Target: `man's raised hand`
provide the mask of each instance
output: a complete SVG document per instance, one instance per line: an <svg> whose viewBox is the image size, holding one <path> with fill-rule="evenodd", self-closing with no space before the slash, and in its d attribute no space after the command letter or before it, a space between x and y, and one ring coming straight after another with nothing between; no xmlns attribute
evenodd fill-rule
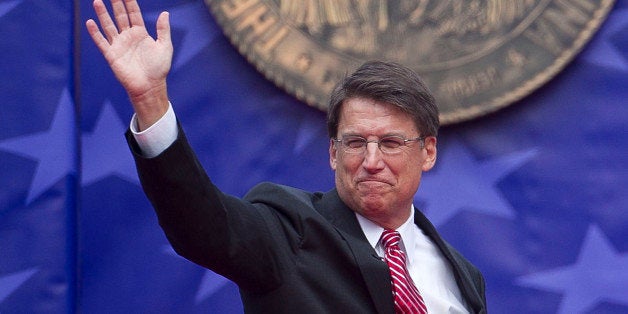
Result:
<svg viewBox="0 0 628 314"><path fill-rule="evenodd" d="M142 130L156 122L166 111L168 107L168 100L166 78L171 66L173 50L170 32L169 14L163 11L159 16L156 23L157 39L153 39L147 32L139 5L136 0L111 0L111 5L114 15L115 23L102 0L95 0L93 4L102 32L94 20L90 19L85 24L91 37L109 64L115 75L127 92L137 115L140 129Z"/></svg>

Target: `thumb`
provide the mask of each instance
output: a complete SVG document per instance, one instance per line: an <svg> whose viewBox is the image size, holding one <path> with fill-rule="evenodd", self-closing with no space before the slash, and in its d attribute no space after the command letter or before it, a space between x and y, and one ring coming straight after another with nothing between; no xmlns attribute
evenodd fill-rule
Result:
<svg viewBox="0 0 628 314"><path fill-rule="evenodd" d="M157 36L157 40L160 41L167 43L171 43L171 34L169 18L169 12L165 11L159 15L156 25Z"/></svg>

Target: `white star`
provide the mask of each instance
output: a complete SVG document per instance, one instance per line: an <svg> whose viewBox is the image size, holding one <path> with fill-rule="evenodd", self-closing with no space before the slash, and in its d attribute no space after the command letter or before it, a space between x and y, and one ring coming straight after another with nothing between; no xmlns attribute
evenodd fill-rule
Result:
<svg viewBox="0 0 628 314"><path fill-rule="evenodd" d="M467 149L457 139L451 139L439 152L436 167L429 172L425 173L421 186L415 198L426 200L426 214L432 223L437 226L442 225L462 210L469 210L509 218L514 218L514 212L511 206L496 186L501 179L524 164L536 154L534 150L519 152L497 158L481 161L475 160Z"/></svg>
<svg viewBox="0 0 628 314"><path fill-rule="evenodd" d="M62 92L61 97L57 106L57 111L52 119L50 127L47 131L13 138L0 142L0 149L29 158L37 162L37 166L33 180L27 198L26 202L29 203L67 175L75 172L77 164L76 160L75 120L75 116L72 99L67 89Z"/></svg>
<svg viewBox="0 0 628 314"><path fill-rule="evenodd" d="M590 226L577 260L575 264L520 277L515 281L520 285L564 294L558 313L580 313L591 310L593 306L602 301L616 302L620 304L628 305L628 254L619 254L608 241L598 227Z"/></svg>
<svg viewBox="0 0 628 314"><path fill-rule="evenodd" d="M201 283L199 285L198 290L195 296L195 301L197 305L209 297L213 295L227 284L230 282L227 279L209 270L205 270Z"/></svg>
<svg viewBox="0 0 628 314"><path fill-rule="evenodd" d="M311 145L313 140L321 136L321 133L324 133L323 125L319 119L302 119L299 125L299 129L296 136L295 144L292 152L296 155L300 155L310 145Z"/></svg>
<svg viewBox="0 0 628 314"><path fill-rule="evenodd" d="M116 175L128 181L139 185L139 182L132 157L124 138L123 134L127 128L122 122L116 113L111 103L107 101L104 105L101 113L96 123L94 130L91 134L83 133L82 140L83 154L82 171L82 185L86 186L94 182L111 175Z"/></svg>
<svg viewBox="0 0 628 314"><path fill-rule="evenodd" d="M198 304L202 302L206 299L214 294L228 284L229 280L209 270L204 269L204 274L195 296L195 303ZM163 252L169 255L175 256L181 259L184 259L174 251L170 245L168 245L163 248Z"/></svg>
<svg viewBox="0 0 628 314"><path fill-rule="evenodd" d="M0 277L0 304L12 293L20 287L23 283L34 275L38 270L37 268L34 268L23 271Z"/></svg>
<svg viewBox="0 0 628 314"><path fill-rule="evenodd" d="M21 0L17 0L15 1L6 1L2 3L0 3L0 17L4 16L6 14L16 7L16 6L22 2Z"/></svg>

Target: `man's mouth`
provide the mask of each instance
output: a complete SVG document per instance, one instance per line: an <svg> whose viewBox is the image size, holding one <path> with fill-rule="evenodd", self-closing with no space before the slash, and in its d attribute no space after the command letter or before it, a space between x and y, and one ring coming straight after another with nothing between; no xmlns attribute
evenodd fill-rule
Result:
<svg viewBox="0 0 628 314"><path fill-rule="evenodd" d="M371 179L367 179L363 180L359 180L356 185L369 188L375 188L387 186L391 186L390 185L389 183L384 181L385 180Z"/></svg>

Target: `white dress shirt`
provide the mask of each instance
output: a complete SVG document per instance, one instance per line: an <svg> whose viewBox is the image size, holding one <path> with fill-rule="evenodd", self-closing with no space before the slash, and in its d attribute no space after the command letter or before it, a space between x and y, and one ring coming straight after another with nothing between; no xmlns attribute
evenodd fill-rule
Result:
<svg viewBox="0 0 628 314"><path fill-rule="evenodd" d="M436 245L424 234L414 222L414 206L412 206L410 218L396 230L400 233L401 239L400 247L406 254L408 271L425 302L429 313L469 313L468 309L455 280L451 267ZM384 248L380 240L384 229L366 218L356 213L358 221L369 242L381 258L385 257Z"/></svg>
<svg viewBox="0 0 628 314"><path fill-rule="evenodd" d="M150 158L155 157L168 148L178 137L178 131L176 117L171 104L169 104L169 107L166 113L156 122L144 131L138 131L138 125L136 115L134 114L131 120L130 129L144 156Z"/></svg>
<svg viewBox="0 0 628 314"><path fill-rule="evenodd" d="M421 294L426 304L429 313L469 313L455 280L451 267L436 245L414 224L414 209L412 205L410 218L396 230L401 234L401 248L406 253L409 273ZM130 124L130 128L144 156L150 158L157 156L171 145L177 139L178 131L176 117L171 104L163 117L154 124L145 130L138 132L137 120L134 114ZM384 258L384 249L379 240L384 229L362 216L355 213L362 230L370 243L380 257Z"/></svg>

